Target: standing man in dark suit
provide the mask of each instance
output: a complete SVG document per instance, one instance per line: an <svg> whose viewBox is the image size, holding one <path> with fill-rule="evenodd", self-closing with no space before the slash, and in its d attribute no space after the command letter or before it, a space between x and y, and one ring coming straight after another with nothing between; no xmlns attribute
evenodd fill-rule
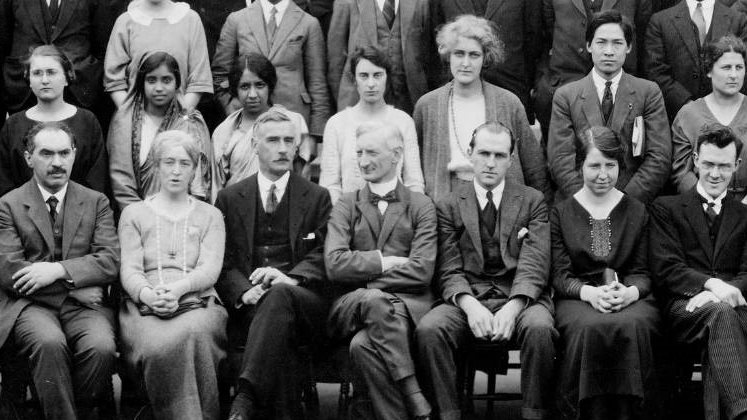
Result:
<svg viewBox="0 0 747 420"><path fill-rule="evenodd" d="M593 66L590 54L586 47L585 34L594 14L612 9L617 10L633 24L635 37L629 42L630 52L626 57L624 67L628 73L639 75L641 70L642 42L645 29L652 12L650 0L543 0L543 16L544 26L548 32L550 50L547 64L541 67L537 76L535 104L535 113L542 127L545 145L548 140L547 133L551 116L553 96L556 90L567 83L578 80L586 76Z"/></svg>
<svg viewBox="0 0 747 420"><path fill-rule="evenodd" d="M585 78L561 87L555 94L548 138L548 159L550 171L562 198L570 197L582 187L583 183L580 173L576 169L576 149L583 146L578 140L592 126L607 126L617 133L626 146L625 167L621 169L616 187L644 203L650 203L666 183L671 169L671 135L662 95L655 83L630 75L622 69L624 61L631 51L633 28L627 19L614 9L596 14L588 26L586 47L592 58L594 67Z"/></svg>
<svg viewBox="0 0 747 420"><path fill-rule="evenodd" d="M330 29L327 40L329 69L328 80L333 96L337 102L337 109L342 110L357 103L359 99L354 79L350 75L350 58L358 47L371 46L384 52L391 64L391 71L387 77L391 87L387 92L387 103L411 115L416 102L423 95L438 86L438 55L435 48L434 32L429 15L428 0L336 0L334 4Z"/></svg>
<svg viewBox="0 0 747 420"><path fill-rule="evenodd" d="M297 418L301 414L297 391L303 368L297 347L307 344L317 345L324 335L324 325L328 304L321 284L325 278L322 251L331 202L327 191L291 172L296 142L294 125L282 111L271 109L259 117L255 123L253 140L256 144L260 168L257 174L219 192L215 205L224 213L227 230L223 272L215 288L228 308L233 323L238 323L246 341L237 395L231 408L230 420L271 419L274 411L275 418Z"/></svg>
<svg viewBox="0 0 747 420"><path fill-rule="evenodd" d="M0 126L4 122L5 112L12 113L27 109L35 104L35 99L24 77L24 61L33 48L46 44L53 44L63 51L73 64L76 82L69 87L65 101L94 111L105 129L107 123L113 109L109 100L102 93L103 58L114 21L125 5L124 0L0 0L0 61L2 65L2 81L0 85Z"/></svg>
<svg viewBox="0 0 747 420"><path fill-rule="evenodd" d="M747 419L747 303L744 298L747 291L747 207L727 194L727 187L740 161L738 157L743 145L729 127L710 127L699 136L693 159L700 175L697 185L690 191L677 196L660 197L651 206L652 220L650 238L651 269L658 287L664 315L670 331L679 345L695 345L703 349L704 407L708 418L718 418L720 412L726 413L728 419Z"/></svg>
<svg viewBox="0 0 747 420"><path fill-rule="evenodd" d="M345 194L335 205L330 216L324 254L328 279L343 293L332 304L328 320L328 329L332 340L350 340L350 357L363 380L354 384L356 395L371 400L358 400L353 408L360 408L362 417L380 420L401 419L429 419L430 407L420 389L411 352L410 335L418 321L431 307L431 283L437 251L436 214L433 203L425 195L407 190L397 177L397 169L403 154L403 137L396 127L379 123L368 123L358 126L356 147L359 167L367 185L356 192Z"/></svg>
<svg viewBox="0 0 747 420"><path fill-rule="evenodd" d="M445 23L453 20L463 14L469 14L484 18L494 23L498 39L506 41L503 46L504 54L503 60L482 70L481 75L488 82L512 92L520 99L526 110L530 121L533 121L531 110L530 91L533 87L537 61L542 53L542 0L430 0L432 27L436 28Z"/></svg>
<svg viewBox="0 0 747 420"><path fill-rule="evenodd" d="M655 14L651 18L645 36L645 53L644 65L646 77L659 85L663 94L669 119L673 120L682 106L689 101L700 98L711 92L712 88L711 82L706 75L709 69L705 69L702 52L704 45L712 40L719 40L723 35L732 34L747 41L747 16L733 10L716 0L682 0L679 4Z"/></svg>
<svg viewBox="0 0 747 420"><path fill-rule="evenodd" d="M86 418L94 406L110 395L116 354L113 311L104 305L104 287L117 280L119 265L119 245L109 202L104 195L68 180L75 153L75 142L70 129L60 123L42 123L28 133L26 159L34 174L30 181L0 198L0 345L7 344L27 360L46 420Z"/></svg>
<svg viewBox="0 0 747 420"><path fill-rule="evenodd" d="M553 325L553 304L549 294L548 281L550 262L550 231L547 208L541 193L531 188L505 180L515 142L507 128L497 123L487 122L476 129L470 143L469 156L475 170L474 182L438 201L439 256L438 267L439 288L443 302L426 314L416 329L419 371L426 382L429 400L437 407L438 419L448 420L460 419L456 354L475 338L490 341L507 341L520 344L521 352L521 388L524 399L522 419L547 419L552 408L554 343L558 335Z"/></svg>

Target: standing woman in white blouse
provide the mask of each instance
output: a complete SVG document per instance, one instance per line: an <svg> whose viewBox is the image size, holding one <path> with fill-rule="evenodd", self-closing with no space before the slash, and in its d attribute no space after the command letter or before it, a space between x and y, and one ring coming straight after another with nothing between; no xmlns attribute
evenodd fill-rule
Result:
<svg viewBox="0 0 747 420"><path fill-rule="evenodd" d="M548 199L550 192L543 153L529 125L524 108L519 99L512 93L482 80L481 74L483 69L495 62L500 62L503 55L503 46L491 23L486 19L470 15L462 15L440 29L437 36L438 51L444 61L448 62L453 80L445 85L421 97L417 103L413 114L418 138L421 142L426 194L435 200L447 194L461 183L471 183L474 175L467 153L474 129L486 122L499 122L510 130L516 141L516 148L511 158L512 164L506 177L515 182L527 185L543 192Z"/></svg>
<svg viewBox="0 0 747 420"><path fill-rule="evenodd" d="M332 203L336 202L342 194L355 191L365 186L366 182L362 177L356 159L356 130L363 123L378 121L397 127L400 131L404 140L403 158L398 169L398 174L405 186L410 190L423 193L424 183L417 137L413 119L406 113L386 103L385 99L389 86L390 63L384 53L372 47L359 47L352 53L349 77L353 79L360 98L356 104L337 113L328 120L324 133L321 169L319 184L329 190Z"/></svg>

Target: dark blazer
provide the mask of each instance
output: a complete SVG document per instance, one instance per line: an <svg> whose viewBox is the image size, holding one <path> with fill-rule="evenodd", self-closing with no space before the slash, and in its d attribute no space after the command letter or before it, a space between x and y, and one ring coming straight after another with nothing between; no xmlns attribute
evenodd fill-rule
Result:
<svg viewBox="0 0 747 420"><path fill-rule="evenodd" d="M529 104L529 91L533 87L536 63L542 52L542 0L486 0L485 13L481 16L497 25L497 35L504 44L504 59L488 68L482 70L481 76L487 81L510 91L519 97L526 109ZM432 27L435 28L463 14L476 14L474 3L468 0L430 0ZM445 81L452 77L446 65L449 76Z"/></svg>
<svg viewBox="0 0 747 420"><path fill-rule="evenodd" d="M229 15L223 27L212 64L212 70L216 97L224 108L233 100L229 89L228 76L234 63L240 54L259 53L268 58L274 64L277 74L277 82L271 100L303 115L307 122L310 134L322 137L326 122L330 114L329 94L326 79L327 75L325 44L321 29L317 20L299 8L294 2L290 2L278 27L273 44L269 44L266 34L264 18L260 1L256 1L247 7Z"/></svg>
<svg viewBox="0 0 747 420"><path fill-rule="evenodd" d="M41 8L42 0L0 0L0 58L3 72L2 100L11 112L19 111L32 94L27 82L23 77L24 69L23 61L32 48L45 44L53 44L62 50L72 62L76 75L76 81L69 86L68 91L74 97L67 99L74 103L90 109L102 91L103 60L110 33L117 15L121 10L121 0L62 0L56 25L51 25L51 33L47 32L45 24L48 14Z"/></svg>
<svg viewBox="0 0 747 420"><path fill-rule="evenodd" d="M704 96L710 93L712 89L711 83L700 57L699 43L685 0L675 6L654 14L649 23L645 37L645 56L644 65L646 77L659 85L663 94L669 119L673 120L681 107L687 102ZM716 0L714 7L709 36L711 40L717 40L724 35L733 34L743 39L747 39L747 16L736 12Z"/></svg>
<svg viewBox="0 0 747 420"><path fill-rule="evenodd" d="M671 139L669 123L664 109L662 95L655 83L624 73L617 89L613 112L607 125L618 134L627 147L625 158L626 169L620 171L617 187L633 197L645 203L652 201L667 181L671 168ZM563 198L569 197L582 187L583 181L575 167L576 151L581 145L580 140L583 132L592 126L604 126L600 102L591 74L583 79L561 87L554 96L548 143L548 160L551 174ZM641 156L635 158L632 153L632 137L635 118L643 116L645 137Z"/></svg>
<svg viewBox="0 0 747 420"><path fill-rule="evenodd" d="M60 309L69 292L67 282L60 280L30 296L19 296L13 288L12 275L20 269L36 262L53 262L54 238L47 208L35 179L31 180L0 198L0 346L6 341L20 312L29 304L41 304ZM120 249L109 201L103 194L86 188L74 182L69 182L64 202L63 219L62 264L77 288L105 285L116 281L119 273Z"/></svg>
<svg viewBox="0 0 747 420"><path fill-rule="evenodd" d="M543 305L552 311L552 304L549 293L548 281L550 268L550 230L547 207L542 194L536 190L507 180L499 207L499 220L501 256L505 265L505 274L498 279L483 274L484 263L479 224L478 203L473 184L464 185L458 190L449 194L437 203L439 239L438 281L441 298L450 303L457 294L465 293L474 296L480 296L495 286L509 298L524 296ZM519 233L523 229L529 231L519 239Z"/></svg>
<svg viewBox="0 0 747 420"><path fill-rule="evenodd" d="M248 278L256 267L252 265L256 211L259 187L256 174L219 192L214 205L224 214L227 236L222 273L216 285L216 289L222 299L229 307L233 307L233 303L239 302L243 293L253 287ZM289 240L291 247L293 269L286 274L300 280L305 287L320 289L325 276L322 253L327 221L331 208L331 202L327 190L312 183L291 172L286 191L282 200L289 200L290 211L289 218Z"/></svg>
<svg viewBox="0 0 747 420"><path fill-rule="evenodd" d="M366 45L375 47L379 45L377 34L377 5L375 0L336 0L334 5L331 23L327 39L329 68L328 81L333 97L337 100L337 110L357 104L359 98L354 81L350 74L350 57L356 48ZM413 106L421 96L437 86L437 65L434 69L433 63L439 64L429 15L427 0L401 0L399 6L400 26L402 30L401 41L403 65L411 102Z"/></svg>
<svg viewBox="0 0 747 420"><path fill-rule="evenodd" d="M721 223L715 244L710 240L705 213L698 192L693 188L689 192L676 196L659 197L650 208L652 221L650 230L649 259L655 286L667 305L676 299L689 299L702 291L706 280L715 277L730 283L741 290L743 295L747 295L747 207L729 195L724 199L721 212Z"/></svg>
<svg viewBox="0 0 747 420"><path fill-rule="evenodd" d="M358 288L380 289L400 297L405 303L415 324L432 306L431 284L437 253L437 218L433 202L425 195L407 190L400 182L395 190L399 201L390 203L380 225L379 219L380 211L370 201L370 190L368 185L357 191L343 195L335 205L330 216L324 254L327 274L330 281L337 283L341 290L349 291ZM408 263L382 273L380 254L384 256L401 256L410 258Z"/></svg>

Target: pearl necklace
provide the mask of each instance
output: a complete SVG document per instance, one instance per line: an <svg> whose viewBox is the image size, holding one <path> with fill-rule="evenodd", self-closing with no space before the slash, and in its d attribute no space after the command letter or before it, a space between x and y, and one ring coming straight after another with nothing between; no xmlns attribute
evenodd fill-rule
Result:
<svg viewBox="0 0 747 420"><path fill-rule="evenodd" d="M454 108L454 96L453 92L454 88L452 82L449 89L449 105L448 105L451 122L454 137L457 143L459 149L465 159L469 160L469 156L467 155L464 147L460 139L458 134Z"/></svg>
<svg viewBox="0 0 747 420"><path fill-rule="evenodd" d="M157 258L157 272L159 285L163 285L163 268L161 246L161 225L160 223L161 215L156 214L156 234L157 250L156 254ZM183 277L186 277L187 273L186 249L187 237L187 229L189 222L189 211L185 218L182 233L182 267ZM177 227L177 221L173 220L173 226L172 239L168 253L170 259L176 259L176 254L175 238Z"/></svg>

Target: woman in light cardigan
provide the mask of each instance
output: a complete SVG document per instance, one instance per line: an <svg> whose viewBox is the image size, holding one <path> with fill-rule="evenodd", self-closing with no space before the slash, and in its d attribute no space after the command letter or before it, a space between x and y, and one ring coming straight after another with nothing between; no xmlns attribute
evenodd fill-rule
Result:
<svg viewBox="0 0 747 420"><path fill-rule="evenodd" d="M157 167L160 188L157 193L125 208L120 219L119 236L122 251L120 277L126 295L119 314L120 330L120 349L129 374L136 383L144 383L154 418L166 420L218 419L220 415L217 376L219 365L225 357L227 312L220 303L214 287L222 266L225 243L225 229L222 214L214 207L190 196L188 190L201 156L200 146L189 134L176 130L161 132L155 139L152 151Z"/></svg>
<svg viewBox="0 0 747 420"><path fill-rule="evenodd" d="M463 15L442 27L437 36L439 53L449 64L453 78L451 82L423 96L416 104L413 116L418 138L421 142L422 162L424 173L426 194L435 200L446 195L461 183L472 183L473 174L468 157L469 142L474 129L485 122L496 121L509 128L516 141L516 148L511 158L512 164L506 176L513 181L530 186L544 193L546 198L551 199L544 157L539 144L530 128L525 111L519 99L513 93L481 80L481 70L502 56L502 46L488 20L470 15Z"/></svg>

